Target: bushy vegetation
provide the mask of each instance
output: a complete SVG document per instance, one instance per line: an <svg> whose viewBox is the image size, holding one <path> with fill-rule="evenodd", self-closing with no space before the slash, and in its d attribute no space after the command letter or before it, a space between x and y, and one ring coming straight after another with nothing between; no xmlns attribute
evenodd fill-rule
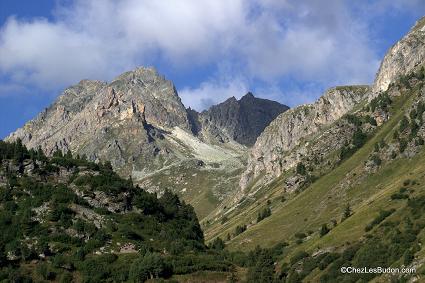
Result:
<svg viewBox="0 0 425 283"><path fill-rule="evenodd" d="M344 146L342 148L339 155L340 162L350 157L351 156L366 143L368 137L359 127L353 134L353 135L351 139L351 143L348 143Z"/></svg>
<svg viewBox="0 0 425 283"><path fill-rule="evenodd" d="M267 207L263 209L258 213L257 219L257 223L270 216L271 216L272 213L270 208L268 207Z"/></svg>
<svg viewBox="0 0 425 283"><path fill-rule="evenodd" d="M392 102L391 98L390 97L387 92L382 92L384 93L380 93L376 98L372 99L370 103L369 104L369 109L372 113L373 112L378 109L382 110L387 111Z"/></svg>
<svg viewBox="0 0 425 283"><path fill-rule="evenodd" d="M396 209L392 209L390 210L384 210L380 211L378 216L370 223L366 226L365 230L366 232L369 231L375 226L381 223L382 221L396 211L394 210Z"/></svg>
<svg viewBox="0 0 425 283"><path fill-rule="evenodd" d="M246 225L238 225L235 229L234 236L236 236L246 231L247 227Z"/></svg>
<svg viewBox="0 0 425 283"><path fill-rule="evenodd" d="M0 142L0 230L0 281L7 280L14 282L30 282L31 278L39 280L53 280L70 283L78 272L84 282L99 282L107 279L119 282L130 280L141 282L148 278L167 277L174 273L193 272L199 270L229 270L229 265L217 260L215 256L203 257L208 250L204 243L204 237L193 208L183 202L174 194L167 190L160 197L133 185L132 181L120 178L112 169L110 163L96 164L79 157L74 158L70 152L63 154L58 151L51 158L47 158L42 150L28 150L19 139L16 143ZM86 197L82 197L81 192L86 196L94 197L98 192L102 192L109 202L120 204L121 213L115 213L102 206L95 207ZM120 247L124 242L135 250L128 255L119 253ZM33 269L24 264L33 260L40 262ZM100 217L97 224L87 215L91 214ZM223 249L217 241L211 249L216 250ZM195 264L189 264L187 257ZM128 261L123 263L122 256Z"/></svg>
<svg viewBox="0 0 425 283"><path fill-rule="evenodd" d="M307 170L304 164L300 162L299 162L296 167L296 173L301 175L305 175L307 174Z"/></svg>
<svg viewBox="0 0 425 283"><path fill-rule="evenodd" d="M339 270L343 266L379 267L392 266L397 262L396 266L409 265L414 259L414 254L420 249L418 235L425 225L423 218L425 211L425 196L409 199L406 205L400 212L404 217L402 222L387 220L389 216L395 212L394 210L382 211L379 214L371 223L372 227L380 225L367 236L365 240L352 243L341 252L326 252L310 255L304 251L300 251L293 255L290 259L286 260L282 266L278 282L300 282L314 270L321 270L320 282L365 282L371 280L379 274L344 274Z"/></svg>

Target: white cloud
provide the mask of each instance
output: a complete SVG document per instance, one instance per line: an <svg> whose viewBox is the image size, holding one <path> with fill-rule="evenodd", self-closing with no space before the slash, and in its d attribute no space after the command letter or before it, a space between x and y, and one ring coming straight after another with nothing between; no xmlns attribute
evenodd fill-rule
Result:
<svg viewBox="0 0 425 283"><path fill-rule="evenodd" d="M243 49L246 55L248 65L252 74L265 80L274 80L282 76L290 75L299 80L310 80L331 83L370 82L378 66L378 60L371 45L366 26L352 17L349 12L348 7L343 1L336 0L326 1L307 0L292 3L269 0L261 8L261 12L255 22L251 23L249 34L254 35L247 38Z"/></svg>
<svg viewBox="0 0 425 283"><path fill-rule="evenodd" d="M88 1L78 0L70 7L59 7L55 21L36 19L29 21L10 18L0 31L0 71L13 77L18 76L20 80L28 81L44 87L65 85L86 78L109 79L114 75L149 61L158 54L177 64L182 64L187 60L189 65L214 59L230 45L234 35L244 21L244 8L241 0L230 1L216 0L199 1L195 0L163 1L147 0L143 1L129 0L116 1L108 0L94 0Z"/></svg>
<svg viewBox="0 0 425 283"><path fill-rule="evenodd" d="M233 79L221 80L213 79L203 82L199 87L195 88L184 88L179 92L179 96L180 96L184 105L189 106L197 111L201 111L208 108L213 105L220 103L232 96L238 99L249 91L249 89L246 81L240 78L231 78Z"/></svg>
<svg viewBox="0 0 425 283"><path fill-rule="evenodd" d="M186 67L195 68L203 64L216 65L218 61L237 66L238 72L231 75L230 79L220 73L216 78L208 79L197 88L184 88L180 92L185 103L198 109L233 95L243 95L256 79L273 85L283 78L290 77L302 83L314 81L329 86L336 84L371 82L378 65L378 60L372 47L367 26L360 20L354 19L349 9L348 1L332 0L306 0L302 1L276 0L184 0L168 1L146 0L75 0L71 6L57 7L54 20L36 19L29 21L13 18L9 19L0 31L0 72L13 79L13 83L29 84L52 89L65 86L85 78L106 80L138 65L151 65L159 61L166 62L175 68Z"/></svg>

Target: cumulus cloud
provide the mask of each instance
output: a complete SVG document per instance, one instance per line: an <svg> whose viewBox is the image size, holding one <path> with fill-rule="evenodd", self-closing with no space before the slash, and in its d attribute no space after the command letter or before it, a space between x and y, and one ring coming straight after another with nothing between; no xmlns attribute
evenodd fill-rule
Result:
<svg viewBox="0 0 425 283"><path fill-rule="evenodd" d="M13 83L32 84L42 88L62 87L84 78L108 80L122 72L140 65L154 65L160 61L176 68L195 68L201 65L216 65L218 61L237 66L238 73L232 74L230 79L222 74L207 79L196 88L183 88L180 92L186 104L199 109L230 96L242 96L256 79L274 86L281 78L290 77L301 83L318 82L323 85L347 83L370 83L378 65L378 59L371 45L367 26L360 20L356 20L350 12L348 1L332 0L305 0L301 1L261 0L189 0L167 1L145 0L74 0L70 5L57 7L54 20L36 19L29 21L11 17L0 30L0 73L9 76Z"/></svg>
<svg viewBox="0 0 425 283"><path fill-rule="evenodd" d="M151 60L158 52L172 61L181 61L190 57L190 61L203 60L217 50L223 50L232 34L226 32L236 30L243 10L241 1L237 0L225 5L225 1L208 0L204 1L185 0L172 2L158 1L144 1L126 0L122 1L102 0L83 1L78 0L70 7L59 7L56 20L36 19L29 21L10 18L0 32L0 70L20 80L28 81L46 87L67 84L83 78L110 78L120 72Z"/></svg>
<svg viewBox="0 0 425 283"><path fill-rule="evenodd" d="M344 2L339 0L321 1L308 0L290 3L268 0L260 7L261 11L256 21L251 24L250 34L255 34L248 38L244 48L247 60L247 64L254 75L266 80L290 74L297 79L318 81L332 83L344 83L369 82L375 73L378 62L374 51L370 44L367 27L353 18Z"/></svg>
<svg viewBox="0 0 425 283"><path fill-rule="evenodd" d="M211 79L204 82L197 88L184 88L179 92L179 96L181 97L183 104L189 106L197 111L201 111L208 108L213 105L220 103L230 97L234 97L238 99L249 91L249 88L247 83L244 79L240 78L232 78L230 79Z"/></svg>

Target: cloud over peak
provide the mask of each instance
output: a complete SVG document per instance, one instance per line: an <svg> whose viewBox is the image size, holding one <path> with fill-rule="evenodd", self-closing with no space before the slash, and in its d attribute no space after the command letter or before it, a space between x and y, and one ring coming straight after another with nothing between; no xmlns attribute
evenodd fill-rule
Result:
<svg viewBox="0 0 425 283"><path fill-rule="evenodd" d="M58 6L53 20L39 18L28 21L13 17L9 18L0 31L0 76L9 76L11 84L30 84L40 88L53 89L65 86L85 78L107 80L126 70L142 65L154 65L162 61L176 69L208 65L219 71L206 77L205 82L194 88L183 87L182 93L183 99L199 108L238 92L240 96L250 88L255 88L255 81L262 81L273 86L281 80L290 77L301 83L314 81L326 85L346 83L367 83L371 81L378 65L378 58L369 37L368 27L351 13L348 1L330 0L281 1L277 0L207 0L203 1L193 0L164 1L148 0L74 0L70 5ZM219 64L224 63L237 72L229 76L221 75Z"/></svg>

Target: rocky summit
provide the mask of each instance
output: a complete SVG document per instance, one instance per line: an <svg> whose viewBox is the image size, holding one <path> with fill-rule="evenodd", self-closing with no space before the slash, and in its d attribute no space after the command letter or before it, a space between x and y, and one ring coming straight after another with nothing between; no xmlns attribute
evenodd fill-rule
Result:
<svg viewBox="0 0 425 283"><path fill-rule="evenodd" d="M283 171L296 165L298 158L283 160L284 153L289 151L300 145L308 136L318 132L326 126L334 122L356 106L360 102L369 96L370 90L369 86L347 86L343 87L336 87L330 89L314 103L299 106L279 115L263 132L259 137L250 152L247 169L243 174L241 178L240 185L243 190L255 179L262 174L266 174L267 177L274 178L279 176Z"/></svg>
<svg viewBox="0 0 425 283"><path fill-rule="evenodd" d="M172 156L173 154L167 147L160 144L164 131L177 127L188 130L190 126L185 109L178 96L172 83L159 76L153 68L140 68L131 72L127 72L115 79L109 84L96 81L82 81L78 84L65 90L63 94L48 108L35 119L29 122L25 126L9 136L6 140L13 140L20 138L24 144L31 148L41 147L49 156L58 150L65 152L70 151L76 154L83 155L94 161L109 160L115 168L130 176L133 166L137 168L139 163L144 168L155 168L154 163L161 163L161 156ZM155 160L148 164L144 160Z"/></svg>
<svg viewBox="0 0 425 283"><path fill-rule="evenodd" d="M237 179L244 165L247 146L252 145L263 130L273 119L289 107L272 101L256 98L250 93L238 101L233 98L200 113L186 108L182 103L172 82L167 80L153 68L138 68L118 76L110 83L85 80L65 90L51 106L5 139L11 141L19 139L29 148L40 148L50 156L59 150L64 153L70 151L73 155L85 156L92 161L99 162L110 161L114 169L124 177L130 177L150 191L163 191L168 181L164 179L164 175L172 174L175 178L169 185L174 187L175 191L186 196L188 202L205 191L191 191L204 183L216 203L237 188ZM219 171L223 173L205 174L205 170Z"/></svg>
<svg viewBox="0 0 425 283"><path fill-rule="evenodd" d="M391 83L398 79L402 75L406 75L414 70L417 66L422 64L425 59L425 18L421 18L410 31L387 52L381 64L373 85L373 89L374 93L378 93L382 91L386 91Z"/></svg>
<svg viewBox="0 0 425 283"><path fill-rule="evenodd" d="M277 102L264 99L256 98L252 93L248 93L238 100L234 97L229 98L224 102L214 106L198 114L196 118L198 120L197 124L201 126L201 130L196 133L205 140L224 142L235 141L240 144L248 146L252 146L265 127L279 115L290 108Z"/></svg>

